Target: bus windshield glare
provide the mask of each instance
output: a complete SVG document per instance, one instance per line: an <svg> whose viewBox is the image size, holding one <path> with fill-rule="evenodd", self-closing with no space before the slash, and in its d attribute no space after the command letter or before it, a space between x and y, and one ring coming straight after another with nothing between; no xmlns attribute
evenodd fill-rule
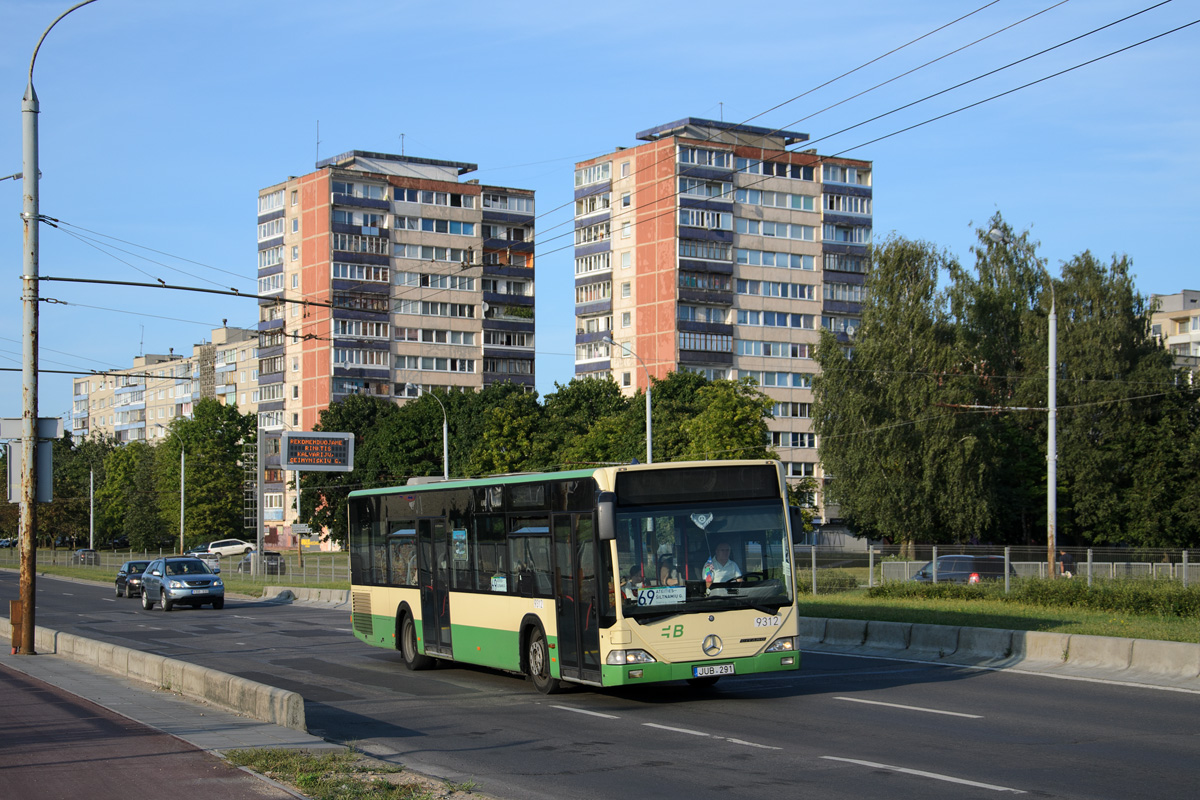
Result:
<svg viewBox="0 0 1200 800"><path fill-rule="evenodd" d="M777 501L725 501L617 508L615 532L620 603L624 616L633 618L750 607L774 611L793 602L794 589L783 504Z"/></svg>

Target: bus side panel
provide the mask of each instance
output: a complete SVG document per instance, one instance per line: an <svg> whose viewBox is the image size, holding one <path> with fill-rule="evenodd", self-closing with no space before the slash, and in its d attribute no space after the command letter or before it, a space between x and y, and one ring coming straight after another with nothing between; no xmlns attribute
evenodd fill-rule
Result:
<svg viewBox="0 0 1200 800"><path fill-rule="evenodd" d="M419 589L367 586L352 587L352 628L355 637L370 645L398 650L396 614L402 603L406 601L417 617L419 635L421 630L419 617L420 609ZM424 652L423 642L418 638L419 651Z"/></svg>
<svg viewBox="0 0 1200 800"><path fill-rule="evenodd" d="M544 629L550 646L552 675L558 677L557 642L553 599L534 598L482 593L453 593L450 600L455 660L484 666L513 671L521 671L521 643L519 626L527 614L538 616ZM471 625L459 624L454 620L473 620Z"/></svg>

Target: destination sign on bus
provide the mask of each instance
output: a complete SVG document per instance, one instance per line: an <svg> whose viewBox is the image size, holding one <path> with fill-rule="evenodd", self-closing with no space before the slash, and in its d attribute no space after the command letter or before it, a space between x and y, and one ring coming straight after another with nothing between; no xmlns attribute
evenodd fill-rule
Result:
<svg viewBox="0 0 1200 800"><path fill-rule="evenodd" d="M284 431L281 438L281 450L282 468L287 470L348 472L353 470L354 438L353 433Z"/></svg>

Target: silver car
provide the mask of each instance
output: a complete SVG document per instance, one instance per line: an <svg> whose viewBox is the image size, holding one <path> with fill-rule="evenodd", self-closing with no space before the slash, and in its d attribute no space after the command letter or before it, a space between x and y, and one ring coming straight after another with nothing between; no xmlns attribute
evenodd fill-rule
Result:
<svg viewBox="0 0 1200 800"><path fill-rule="evenodd" d="M184 555L153 560L146 568L142 576L142 608L150 611L156 602L160 604L164 612L169 611L176 605L182 604L197 607L208 604L217 610L224 607L224 584L219 575L220 567L211 568L204 560Z"/></svg>

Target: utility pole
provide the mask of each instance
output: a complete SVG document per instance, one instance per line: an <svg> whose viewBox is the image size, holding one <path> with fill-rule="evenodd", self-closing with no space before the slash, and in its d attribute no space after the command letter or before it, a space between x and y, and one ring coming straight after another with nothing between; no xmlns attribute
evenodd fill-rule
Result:
<svg viewBox="0 0 1200 800"><path fill-rule="evenodd" d="M22 280L23 327L23 388L20 513L19 519L21 631L18 654L35 655L35 629L37 501L37 446L38 390L37 361L40 199L39 183L38 120L40 106L33 84L33 73L38 50L52 28L70 12L95 0L84 0L65 11L45 30L34 49L29 66L27 86L22 102L23 247Z"/></svg>

